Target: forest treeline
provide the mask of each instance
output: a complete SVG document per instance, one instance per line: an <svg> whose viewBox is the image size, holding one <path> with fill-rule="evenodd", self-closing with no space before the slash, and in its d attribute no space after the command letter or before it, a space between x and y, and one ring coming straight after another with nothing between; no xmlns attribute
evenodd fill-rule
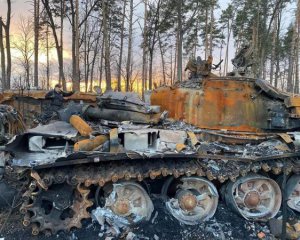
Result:
<svg viewBox="0 0 300 240"><path fill-rule="evenodd" d="M220 10L221 1L213 0L87 0L31 0L32 10L29 15L16 21L18 32L11 33L14 2L6 0L6 14L0 17L0 33L1 85L4 90L17 86L49 89L54 75L64 88L71 87L76 91L93 91L93 86L98 85L110 90L129 91L137 90L142 93L159 85L171 84L183 80L184 66L186 58L200 55L203 59L213 54L216 62L225 59L218 74L226 75L230 67L230 53L234 52L246 44L253 46L254 58L252 69L256 77L267 79L273 86L292 92L299 93L300 2L286 0L232 0ZM71 63L66 67L66 47L70 47ZM55 68L49 54L55 49ZM18 75L13 71L15 64L23 70ZM41 51L46 57L46 63L40 64ZM67 41L72 45L65 47Z"/></svg>

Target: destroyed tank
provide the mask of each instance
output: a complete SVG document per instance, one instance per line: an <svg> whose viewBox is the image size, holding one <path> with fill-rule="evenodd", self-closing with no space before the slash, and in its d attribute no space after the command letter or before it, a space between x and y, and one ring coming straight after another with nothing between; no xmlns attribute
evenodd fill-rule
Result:
<svg viewBox="0 0 300 240"><path fill-rule="evenodd" d="M102 224L106 222L122 227L149 220L154 209L150 194L154 192L162 195L167 209L173 217L184 224L191 225L198 224L213 217L220 199L243 218L253 221L265 221L276 216L282 205L282 190L277 178L283 176L286 193L288 207L294 211L300 211L299 139L300 117L300 97L281 92L269 85L266 81L249 77L247 70L249 63L244 54L240 54L234 62L238 69L228 77L217 77L212 74L212 59L205 61L191 61L188 67L192 72L189 80L170 87L162 87L155 89L151 95L151 104L147 104L139 99L137 95L132 93L107 92L97 98L97 106L83 104L71 105L60 111L60 120L37 127L17 136L4 147L1 157L5 171L0 186L1 192L6 193L5 201L0 197L2 206L11 201L13 206L21 205L20 211L23 215L23 226L31 226L33 236L42 232L47 235L82 227L82 220L92 218Z"/></svg>

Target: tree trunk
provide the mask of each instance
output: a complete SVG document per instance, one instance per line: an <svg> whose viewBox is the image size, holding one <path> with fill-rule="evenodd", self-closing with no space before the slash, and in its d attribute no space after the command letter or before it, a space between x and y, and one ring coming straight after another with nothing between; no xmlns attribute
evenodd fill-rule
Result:
<svg viewBox="0 0 300 240"><path fill-rule="evenodd" d="M128 50L127 59L126 76L126 91L129 91L130 83L132 75L131 73L131 69L132 53L132 37L133 31L133 0L130 0L130 5L129 22L129 27L128 44Z"/></svg>
<svg viewBox="0 0 300 240"><path fill-rule="evenodd" d="M296 35L296 22L293 30L292 39L292 40L290 52L288 60L288 69L287 86L287 90L288 92L292 92L293 90L293 79L294 69L295 53Z"/></svg>
<svg viewBox="0 0 300 240"><path fill-rule="evenodd" d="M64 46L63 41L64 25L65 7L65 1L61 1L61 5L60 8L61 12L60 21L60 28L61 26L60 33L60 53L61 59L58 61L60 61L59 68L59 81L62 85L64 91L66 91L67 90L65 77L63 71L63 64L64 66L63 59L63 52Z"/></svg>
<svg viewBox="0 0 300 240"><path fill-rule="evenodd" d="M26 84L26 88L30 89L30 68L29 59L26 58L24 65L25 63L25 74Z"/></svg>
<svg viewBox="0 0 300 240"><path fill-rule="evenodd" d="M46 69L47 85L47 90L51 89L50 88L50 70L49 55L49 27L47 24L46 33L46 56L47 62Z"/></svg>
<svg viewBox="0 0 300 240"><path fill-rule="evenodd" d="M276 61L275 78L275 85L276 89L278 87L278 83L280 67L280 61L279 50L280 38L281 22L281 12L279 12L277 18L277 25L276 42L276 47L275 51Z"/></svg>
<svg viewBox="0 0 300 240"><path fill-rule="evenodd" d="M171 45L171 49L170 64L170 84L173 85L173 48Z"/></svg>
<svg viewBox="0 0 300 240"><path fill-rule="evenodd" d="M100 36L99 34L96 41L96 45L95 47L92 61L91 66L92 64L91 68L90 81L90 85L89 92L92 92L94 81L94 70L97 56L99 48L99 44Z"/></svg>
<svg viewBox="0 0 300 240"><path fill-rule="evenodd" d="M296 31L297 29L296 37L295 56L295 82L294 93L298 94L299 92L299 50L300 38L299 40L300 34L300 1L298 1L297 6L296 23Z"/></svg>
<svg viewBox="0 0 300 240"><path fill-rule="evenodd" d="M75 33L74 38L75 41L74 46L75 57L73 73L73 91L80 91L80 80L79 61L79 31L80 33L79 26L79 0L75 0L75 22L73 22L72 27L73 28L74 28L73 32Z"/></svg>
<svg viewBox="0 0 300 240"><path fill-rule="evenodd" d="M254 61L255 61L252 67L253 71L253 72L255 75L256 78L259 74L259 62L258 64L259 58L258 41L258 32L257 28L258 22L256 25L254 22L253 29L252 38L252 42L254 50L253 57Z"/></svg>
<svg viewBox="0 0 300 240"><path fill-rule="evenodd" d="M6 69L5 52L3 40L4 39L3 32L3 24L1 16L0 18L0 47L1 63L1 70L2 76L1 80L2 84L2 90L6 90L6 81L7 83L6 74Z"/></svg>
<svg viewBox="0 0 300 240"><path fill-rule="evenodd" d="M177 61L178 57L177 59L178 52L178 48L179 34L177 30L176 44L175 53L174 59L174 63L173 78L173 82L174 84L176 80L177 82L177 74L176 76L177 72Z"/></svg>
<svg viewBox="0 0 300 240"><path fill-rule="evenodd" d="M149 90L152 90L153 74L153 54L154 50L155 49L151 48L149 50Z"/></svg>
<svg viewBox="0 0 300 240"><path fill-rule="evenodd" d="M178 4L177 2L177 6L178 30L177 28L178 33L178 37L177 62L177 79L180 83L182 80L182 54L183 36L182 19L182 10L183 0L179 0Z"/></svg>
<svg viewBox="0 0 300 240"><path fill-rule="evenodd" d="M211 8L211 17L210 22L211 20L210 25L210 38L209 36L210 41L208 42L210 42L209 46L210 44L209 51L209 55L212 56L213 54L213 36L214 20L214 5L212 5Z"/></svg>
<svg viewBox="0 0 300 240"><path fill-rule="evenodd" d="M34 86L37 87L39 86L39 46L39 28L40 10L40 0L34 0Z"/></svg>
<svg viewBox="0 0 300 240"><path fill-rule="evenodd" d="M10 89L11 85L11 58L10 35L10 31L11 13L11 0L7 0L7 15L5 28L6 49L7 66L6 79L6 88L9 89Z"/></svg>
<svg viewBox="0 0 300 240"><path fill-rule="evenodd" d="M71 18L72 38L72 85L73 91L80 91L80 85L79 66L79 31L78 27L79 15L78 11L79 9L79 0L75 0L75 7L74 4L74 0L70 0L71 12Z"/></svg>
<svg viewBox="0 0 300 240"><path fill-rule="evenodd" d="M160 34L158 34L159 44L160 51L161 55L162 66L163 80L164 85L166 85L166 78L165 63L164 54L163 49L162 42Z"/></svg>
<svg viewBox="0 0 300 240"><path fill-rule="evenodd" d="M120 37L121 35L120 51L118 67L118 74L117 78L118 84L118 91L121 91L121 76L122 66L123 54L124 36L125 22L125 18L126 10L127 0L123 0L123 13L122 11L123 16L122 17L121 30Z"/></svg>
<svg viewBox="0 0 300 240"><path fill-rule="evenodd" d="M88 47L88 39L87 35L88 23L89 22L85 21L84 26L84 73L85 87L85 91L86 93L88 89L88 85L89 69L89 52L87 51ZM87 15L87 6L88 2L86 0L85 5L85 15Z"/></svg>
<svg viewBox="0 0 300 240"><path fill-rule="evenodd" d="M229 48L230 38L232 29L229 18L227 24L227 35L226 48L225 59L224 68L223 75L226 76L228 71L229 58L228 54L229 56Z"/></svg>
<svg viewBox="0 0 300 240"><path fill-rule="evenodd" d="M103 31L104 43L105 67L106 86L106 90L112 90L111 82L111 78L110 53L110 48L109 44L110 38L109 40L108 17L108 0L105 0L103 8L103 22L104 26Z"/></svg>
<svg viewBox="0 0 300 240"><path fill-rule="evenodd" d="M103 69L103 65L104 53L104 36L102 40L101 51L100 63L99 70L99 86L101 89L102 85Z"/></svg>
<svg viewBox="0 0 300 240"><path fill-rule="evenodd" d="M148 12L147 6L148 4L148 0L144 0L144 22L143 39L143 58L142 75L142 98L144 101L144 96L145 88L147 80L147 43L147 36L148 28L147 30Z"/></svg>
<svg viewBox="0 0 300 240"><path fill-rule="evenodd" d="M57 56L59 68L59 75L63 83L65 80L65 79L63 67L63 62L62 47L60 46L56 30L56 26L53 17L52 12L49 5L49 0L41 0L47 13L47 15L49 19L49 24L51 28L54 39ZM72 53L73 55L73 50Z"/></svg>
<svg viewBox="0 0 300 240"><path fill-rule="evenodd" d="M276 39L277 25L277 21L275 21L274 24L273 28L272 41L271 59L270 62L270 84L273 85L274 73L274 62L276 55L275 57L276 49Z"/></svg>
<svg viewBox="0 0 300 240"><path fill-rule="evenodd" d="M209 45L208 40L208 7L206 7L205 12L205 60L207 59L208 55L208 43Z"/></svg>

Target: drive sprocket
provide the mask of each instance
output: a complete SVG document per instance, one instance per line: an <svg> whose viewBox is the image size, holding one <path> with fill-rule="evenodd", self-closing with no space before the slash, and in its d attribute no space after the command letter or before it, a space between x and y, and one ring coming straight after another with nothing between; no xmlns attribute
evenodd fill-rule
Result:
<svg viewBox="0 0 300 240"><path fill-rule="evenodd" d="M70 231L71 228L82 228L81 220L90 218L90 213L86 210L94 204L88 198L90 191L79 184L75 187L74 187L65 183L63 184L55 184L49 187L47 191L40 188L36 191L31 193L32 203L27 206L23 224L26 225L31 222L33 230L32 234L36 235L40 232L45 232L46 235L54 234L60 231Z"/></svg>

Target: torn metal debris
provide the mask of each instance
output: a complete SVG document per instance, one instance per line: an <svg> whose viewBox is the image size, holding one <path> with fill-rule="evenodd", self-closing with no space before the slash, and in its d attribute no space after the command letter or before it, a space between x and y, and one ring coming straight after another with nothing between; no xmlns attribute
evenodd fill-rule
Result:
<svg viewBox="0 0 300 240"><path fill-rule="evenodd" d="M110 121L116 121L120 122L125 121L131 121L135 123L152 124L156 124L160 121L166 118L166 112L160 112L160 106L152 106L148 105L141 101L137 94L133 93L125 93L108 91L104 94L98 98L98 107L90 106L86 106L83 111L86 118L93 120L97 120L102 119Z"/></svg>
<svg viewBox="0 0 300 240"><path fill-rule="evenodd" d="M21 134L26 130L25 124L24 124L21 116L13 107L5 105L0 105L0 144L4 144L5 143L11 138L16 135Z"/></svg>

